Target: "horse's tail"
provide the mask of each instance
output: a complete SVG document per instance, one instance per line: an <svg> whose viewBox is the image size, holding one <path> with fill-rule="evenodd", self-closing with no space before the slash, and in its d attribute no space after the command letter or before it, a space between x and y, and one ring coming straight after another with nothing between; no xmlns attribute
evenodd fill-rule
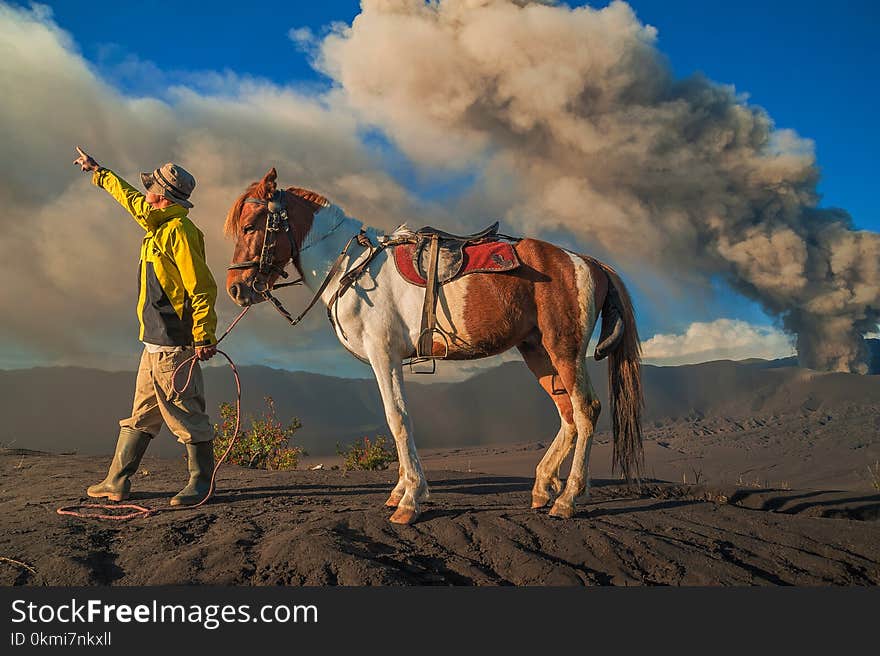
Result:
<svg viewBox="0 0 880 656"><path fill-rule="evenodd" d="M614 442L613 451L613 471L620 470L628 481L640 477L643 458L641 417L644 401L640 374L641 350L632 301L628 292L620 277L613 268L597 261L608 277L608 291L601 310L602 326L599 340L594 356L598 361L609 355L608 373L610 404Z"/></svg>

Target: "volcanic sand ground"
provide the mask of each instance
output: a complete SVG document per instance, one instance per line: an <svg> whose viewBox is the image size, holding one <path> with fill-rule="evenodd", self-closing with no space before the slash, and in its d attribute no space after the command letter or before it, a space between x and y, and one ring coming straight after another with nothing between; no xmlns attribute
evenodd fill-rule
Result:
<svg viewBox="0 0 880 656"><path fill-rule="evenodd" d="M109 458L46 454L0 449L0 585L138 585L191 583L250 585L476 584L481 585L766 585L877 585L880 577L880 494L870 490L769 489L752 480L747 486L651 482L638 489L602 476L604 467L595 463L592 496L571 520L558 520L529 509L532 469L544 450L539 444L426 452L425 463L433 497L416 526L392 526L384 504L397 470L343 473L339 470L269 472L223 466L219 492L209 506L122 522L76 519L55 514L58 505L85 502L84 487L103 478ZM186 479L184 462L147 457L134 481L134 502L163 508ZM598 443L592 454L594 461L606 462L608 444ZM648 458L670 448L647 444ZM654 467L667 467L657 456Z"/></svg>

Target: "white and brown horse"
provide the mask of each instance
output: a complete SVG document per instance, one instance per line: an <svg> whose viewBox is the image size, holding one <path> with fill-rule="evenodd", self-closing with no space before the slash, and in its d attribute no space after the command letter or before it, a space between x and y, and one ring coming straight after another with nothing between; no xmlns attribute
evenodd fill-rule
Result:
<svg viewBox="0 0 880 656"><path fill-rule="evenodd" d="M514 244L521 266L504 274L472 273L441 286L438 299L438 326L451 336L447 359L466 360L488 357L515 347L557 407L561 420L559 432L537 467L531 507L543 507L555 498L550 515L565 518L573 515L576 498L585 498L589 490L588 463L593 432L601 407L588 378L586 364L588 342L601 311L603 323L596 358L609 355L609 386L614 442L614 464L627 478L638 473L642 455L640 416L643 402L640 379L640 349L632 304L622 281L608 265L542 241L525 238ZM228 271L226 290L237 304L244 307L266 299L261 291L272 288L285 265L292 259L306 286L316 293L329 273L334 274L320 295L325 305L333 302L341 275L367 257L367 250L355 245L337 270L332 269L342 250L363 228L373 245L382 234L349 217L317 193L295 187L276 194L276 172L272 168L263 179L252 184L229 210L224 232L236 240L232 268ZM332 316L337 336L347 350L371 365L378 383L389 427L394 437L399 458L399 479L386 504L395 508L391 522L409 524L420 515L420 502L428 497L428 487L416 449L404 388L403 363L415 354L420 328L425 291L407 282L395 268L389 248L375 255L351 289L337 300ZM268 203L273 198L286 206L290 238L280 237L275 244L271 270L256 265L265 251ZM563 488L559 467L574 445L571 472ZM445 352L445 344L434 347Z"/></svg>

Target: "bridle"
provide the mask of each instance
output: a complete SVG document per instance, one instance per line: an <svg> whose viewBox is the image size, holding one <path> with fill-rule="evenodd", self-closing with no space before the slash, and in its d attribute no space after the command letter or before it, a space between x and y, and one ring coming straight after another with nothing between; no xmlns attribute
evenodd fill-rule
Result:
<svg viewBox="0 0 880 656"><path fill-rule="evenodd" d="M259 258L230 264L227 270L257 269L258 274L251 283L252 289L272 304L291 326L296 326L317 302L332 281L343 268L343 263L352 244L356 243L365 249L365 254L358 258L351 268L342 272L337 287L327 302L328 317L343 339L347 339L338 317L338 302L367 270L375 257L385 249L403 243L410 243L410 237L402 236L395 238L378 238L378 245L372 242L364 226L347 241L306 308L295 319L271 292L279 288L304 284L301 266L298 261L302 252L312 245L299 246L293 237L282 190L276 190L269 200L246 196L242 204L254 204L267 207L266 226ZM291 251L290 259L280 263L276 261L276 245L280 231L284 232L289 239ZM292 281L269 286L269 277L274 273L283 278L288 277L285 267L288 261L292 261L299 271L300 277ZM294 194L289 197L308 205L306 201ZM419 360L410 360L411 364ZM335 230L340 224L330 229Z"/></svg>
<svg viewBox="0 0 880 656"><path fill-rule="evenodd" d="M278 288L304 284L302 273L296 280L269 286L269 276L274 273L283 278L288 278L285 268L288 260L279 264L275 258L278 233L283 232L287 235L291 250L290 260L295 266L301 250L293 238L282 191L277 189L269 200L252 197L245 198L244 203L267 206L266 226L259 258L243 262L229 264L227 270L236 270L256 268L258 272L251 284L252 289L272 304L279 313L293 326L297 325L320 298L330 282L338 272L350 246L356 240L367 247L369 242L363 243L361 233L354 236L347 242L311 301L299 316L294 318L270 291ZM334 303L351 283L347 281L334 295ZM364 266L358 266L358 276L363 270Z"/></svg>
<svg viewBox="0 0 880 656"><path fill-rule="evenodd" d="M263 206L267 208L266 226L259 258L243 262L229 264L227 270L236 270L256 268L259 275L255 276L251 284L254 291L270 302L293 326L303 318L305 312L295 320L277 298L270 293L272 289L303 284L302 276L293 281L269 286L269 277L274 273L283 278L289 278L285 269L287 262L278 263L275 258L277 241L280 231L286 234L290 244L291 254L289 259L296 265L299 249L291 233L287 210L284 200L284 195L281 190L276 190L268 200L254 197L246 197L243 203Z"/></svg>
<svg viewBox="0 0 880 656"><path fill-rule="evenodd" d="M290 260L295 262L299 250L291 233L284 197L280 190L276 190L271 198L267 200L253 197L245 198L244 203L258 205L267 207L267 216L263 242L259 258L229 265L227 270L234 270L256 268L261 276L255 276L251 286L256 293L263 294L269 291L268 277L274 273L283 278L287 278L289 274L285 271L286 261L282 264L275 262L275 252L279 232L284 232L287 236L290 244L291 252ZM300 279L277 287L303 283L301 276Z"/></svg>

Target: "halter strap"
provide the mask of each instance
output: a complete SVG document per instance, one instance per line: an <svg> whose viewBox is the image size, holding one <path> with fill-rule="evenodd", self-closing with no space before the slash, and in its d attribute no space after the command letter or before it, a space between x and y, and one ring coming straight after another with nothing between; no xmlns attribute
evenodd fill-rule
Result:
<svg viewBox="0 0 880 656"><path fill-rule="evenodd" d="M266 206L268 209L263 244L259 258L229 265L227 270L235 270L253 268L257 268L260 273L267 276L274 272L283 278L289 277L284 266L275 262L275 248L277 240L277 233L282 231L286 233L290 242L291 252L290 260L295 262L299 250L291 234L284 198L282 190L277 190L269 200L253 197L245 198L244 203ZM262 294L262 290L256 288L257 280L254 280L255 290Z"/></svg>
<svg viewBox="0 0 880 656"><path fill-rule="evenodd" d="M362 273L375 256L384 247L374 248L367 237L363 227L359 232L347 241L316 292L306 307L297 317L293 317L272 293L267 281L262 281L261 286L257 287L258 277L252 284L253 289L273 305L292 327L298 324L318 301L333 279L341 272L340 286L335 292L328 307L328 315L333 323L332 309L345 292ZM304 249L298 248L291 236L283 194L277 189L270 200L251 197L245 198L243 202L267 206L268 213L263 245L259 259L229 265L227 270L258 268L259 272L265 275L274 270L286 279L287 275L282 266L274 262L274 252L278 232L283 231L287 233L291 244L291 261ZM355 242L368 249L369 254L365 261L350 271L343 271L342 265L348 254L349 248ZM274 285L272 289L304 283L302 277L297 280L279 285ZM331 230L318 241L327 237L343 224L344 216ZM309 202L295 195L290 196L306 206Z"/></svg>

